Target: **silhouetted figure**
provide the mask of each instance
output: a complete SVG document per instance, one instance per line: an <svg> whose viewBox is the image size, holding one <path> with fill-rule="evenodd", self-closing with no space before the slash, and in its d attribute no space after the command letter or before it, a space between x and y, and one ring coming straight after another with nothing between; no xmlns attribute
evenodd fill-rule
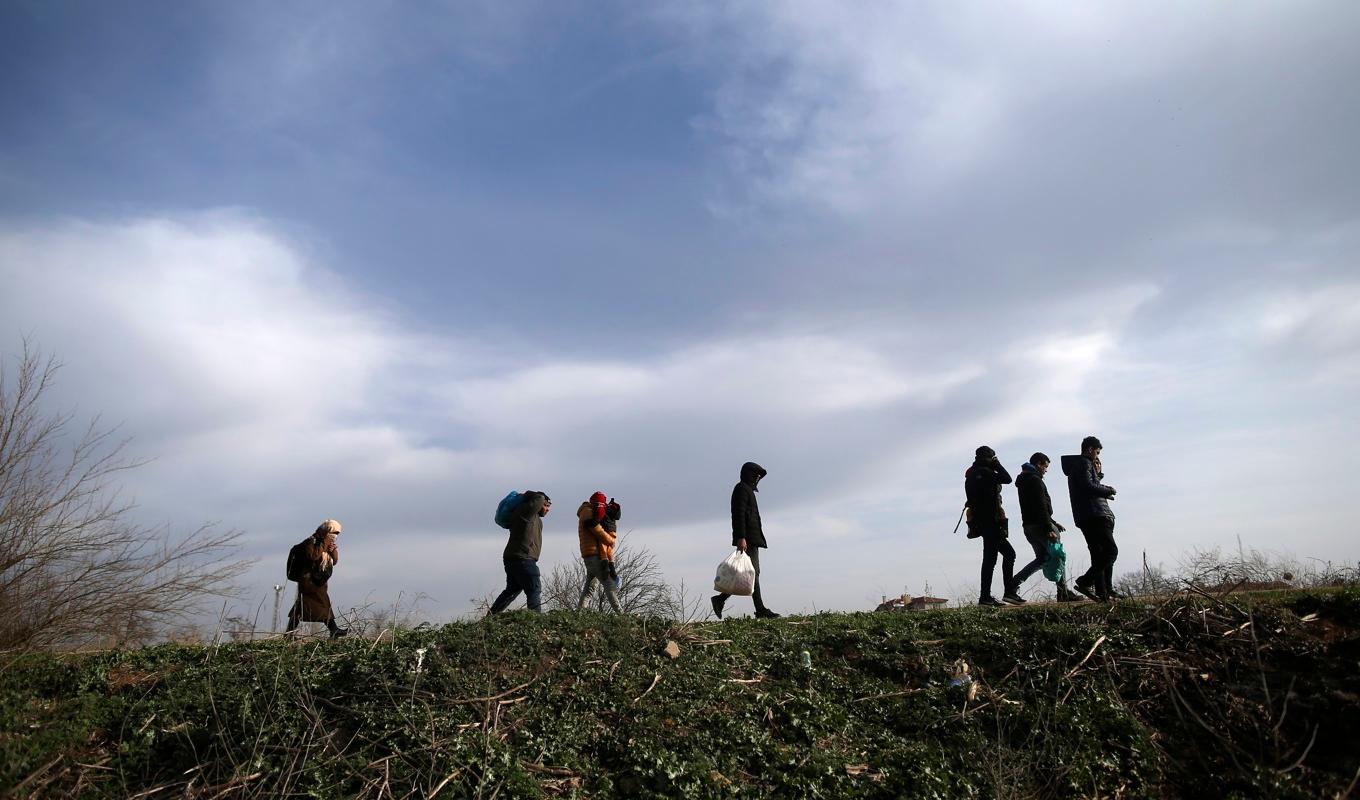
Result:
<svg viewBox="0 0 1360 800"><path fill-rule="evenodd" d="M1050 557L1049 543L1061 541L1060 534L1066 529L1054 519L1051 499L1044 478L1051 465L1049 457L1041 452L1036 452L1022 467L1014 482L1017 490L1022 517L1024 535L1035 553L1034 560L1021 569L1015 576L1015 585L1017 589L1033 574L1043 568ZM1056 596L1059 601L1069 601L1082 599L1069 589L1065 574L1056 584Z"/></svg>
<svg viewBox="0 0 1360 800"><path fill-rule="evenodd" d="M1103 601L1119 599L1112 589L1112 574L1118 551L1114 538L1115 517L1107 502L1117 494L1115 489L1102 483L1103 477L1099 458L1102 448L1100 440L1092 435L1082 440L1081 455L1066 455L1062 457L1063 472L1067 477L1074 522L1081 531L1088 545L1091 561L1091 568L1073 582L1074 588L1086 596Z"/></svg>
<svg viewBox="0 0 1360 800"><path fill-rule="evenodd" d="M1015 552L1008 540L1008 523L1001 501L1001 486L1012 482L1012 478L998 459L994 450L986 445L976 448L974 463L965 471L965 490L969 513L970 535L982 538L984 547L981 571L981 587L978 605L998 606L1002 604L990 593L997 556L1002 557L1003 589L1003 600L1013 604L1026 603L1017 593L1013 575Z"/></svg>
<svg viewBox="0 0 1360 800"><path fill-rule="evenodd" d="M764 468L754 462L747 462L741 467L740 480L734 488L731 497L732 545L748 555L755 569L756 577L752 598L755 606L755 617L760 618L776 618L780 615L766 607L763 602L759 579L760 574L759 549L769 547L763 532L756 494L758 482L768 474ZM710 599L716 617L722 618L724 604L731 595L717 594Z"/></svg>

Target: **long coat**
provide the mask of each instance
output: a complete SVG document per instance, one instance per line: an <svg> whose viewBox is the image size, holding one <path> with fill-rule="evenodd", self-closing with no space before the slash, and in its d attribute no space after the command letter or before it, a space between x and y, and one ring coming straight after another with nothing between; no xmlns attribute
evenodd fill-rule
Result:
<svg viewBox="0 0 1360 800"><path fill-rule="evenodd" d="M289 619L307 622L326 622L335 618L328 592L328 582L338 557L338 548L328 548L314 536L293 547L289 554L287 571L290 579L296 580L299 589L297 599L289 613Z"/></svg>

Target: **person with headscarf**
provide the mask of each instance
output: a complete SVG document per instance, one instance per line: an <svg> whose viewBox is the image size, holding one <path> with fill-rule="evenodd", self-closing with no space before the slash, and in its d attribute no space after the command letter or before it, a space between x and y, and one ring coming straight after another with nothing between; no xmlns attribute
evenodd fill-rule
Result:
<svg viewBox="0 0 1360 800"><path fill-rule="evenodd" d="M297 598L289 612L287 632L293 633L301 622L321 622L326 624L332 638L339 638L349 634L348 629L339 627L335 619L328 590L328 584L339 556L337 539L342 529L341 522L328 518L318 526L311 536L296 545L290 550L287 563L287 577L298 584Z"/></svg>

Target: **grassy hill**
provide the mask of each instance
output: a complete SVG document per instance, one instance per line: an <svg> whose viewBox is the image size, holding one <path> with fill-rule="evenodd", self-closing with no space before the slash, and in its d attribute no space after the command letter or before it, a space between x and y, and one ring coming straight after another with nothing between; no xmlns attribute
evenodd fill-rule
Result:
<svg viewBox="0 0 1360 800"><path fill-rule="evenodd" d="M745 797L1324 797L1353 789L1360 760L1360 589L1261 596L1177 597L1120 604L910 613L834 614L769 621L739 620L692 625L588 614L510 615L366 640L161 647L80 655L10 654L0 665L0 792L20 797ZM970 666L971 684L949 685L960 659Z"/></svg>

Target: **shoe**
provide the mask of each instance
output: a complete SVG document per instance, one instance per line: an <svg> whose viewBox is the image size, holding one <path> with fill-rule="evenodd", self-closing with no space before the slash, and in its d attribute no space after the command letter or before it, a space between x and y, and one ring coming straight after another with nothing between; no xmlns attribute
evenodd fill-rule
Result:
<svg viewBox="0 0 1360 800"><path fill-rule="evenodd" d="M347 628L337 628L330 630L330 638L335 639L342 638L350 634L350 630Z"/></svg>
<svg viewBox="0 0 1360 800"><path fill-rule="evenodd" d="M755 618L760 619L771 619L783 616L768 609L757 609L755 613Z"/></svg>
<svg viewBox="0 0 1360 800"><path fill-rule="evenodd" d="M1006 594L1002 596L1002 601L1013 605L1024 605L1027 601L1022 598L1017 594L1012 592Z"/></svg>
<svg viewBox="0 0 1360 800"><path fill-rule="evenodd" d="M1099 601L1103 599L1094 592L1090 581L1083 582L1082 578L1078 578L1073 585L1076 591L1092 600Z"/></svg>
<svg viewBox="0 0 1360 800"><path fill-rule="evenodd" d="M724 602L720 595L716 595L711 598L711 604L714 614L718 619L722 619Z"/></svg>
<svg viewBox="0 0 1360 800"><path fill-rule="evenodd" d="M1084 598L1070 590L1060 587L1057 593L1057 600L1060 602L1082 602Z"/></svg>
<svg viewBox="0 0 1360 800"><path fill-rule="evenodd" d="M991 596L987 596L979 599L977 603L978 606L986 606L999 607L1003 605L1002 603Z"/></svg>
<svg viewBox="0 0 1360 800"><path fill-rule="evenodd" d="M1113 601L1125 600L1128 596L1118 593L1112 589L1107 592L1108 597Z"/></svg>

